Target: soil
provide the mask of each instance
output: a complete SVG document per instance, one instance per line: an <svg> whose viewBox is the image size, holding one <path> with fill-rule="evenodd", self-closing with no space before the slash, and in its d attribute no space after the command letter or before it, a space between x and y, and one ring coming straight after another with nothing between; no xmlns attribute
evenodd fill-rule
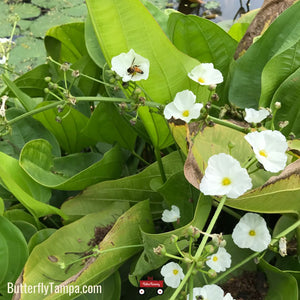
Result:
<svg viewBox="0 0 300 300"><path fill-rule="evenodd" d="M239 300L262 300L266 297L268 290L268 285L266 277L264 273L260 272L256 272L244 271L240 276L234 277L221 286L225 293L230 293L234 299Z"/></svg>

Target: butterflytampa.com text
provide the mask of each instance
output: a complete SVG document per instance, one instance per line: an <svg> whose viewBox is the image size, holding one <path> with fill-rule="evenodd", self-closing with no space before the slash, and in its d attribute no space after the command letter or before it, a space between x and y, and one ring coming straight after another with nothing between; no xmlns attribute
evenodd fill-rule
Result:
<svg viewBox="0 0 300 300"><path fill-rule="evenodd" d="M58 293L71 295L74 294L102 294L102 285L85 285L81 286L77 285L58 285L52 282L46 284L42 283L35 284L37 285L21 284L16 285L13 283L8 281L7 286L7 293L10 294L34 294L49 295L53 293Z"/></svg>

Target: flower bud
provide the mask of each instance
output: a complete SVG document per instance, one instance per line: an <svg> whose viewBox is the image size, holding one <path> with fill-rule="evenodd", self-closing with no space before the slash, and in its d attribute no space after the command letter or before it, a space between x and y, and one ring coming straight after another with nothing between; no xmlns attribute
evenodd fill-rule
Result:
<svg viewBox="0 0 300 300"><path fill-rule="evenodd" d="M62 119L58 116L56 116L55 119L56 122L61 123Z"/></svg>
<svg viewBox="0 0 300 300"><path fill-rule="evenodd" d="M210 254L214 253L215 249L213 245L206 245L205 247L205 251Z"/></svg>
<svg viewBox="0 0 300 300"><path fill-rule="evenodd" d="M48 82L46 83L51 82L51 77L48 76L44 78L45 82Z"/></svg>
<svg viewBox="0 0 300 300"><path fill-rule="evenodd" d="M289 137L290 140L294 140L296 137L296 135L292 132L290 132L288 137Z"/></svg>
<svg viewBox="0 0 300 300"><path fill-rule="evenodd" d="M80 71L78 70L73 70L71 76L72 74L72 77L76 78L80 76Z"/></svg>
<svg viewBox="0 0 300 300"><path fill-rule="evenodd" d="M215 278L217 275L216 271L212 269L211 268L208 272L208 274L207 274L209 278Z"/></svg>
<svg viewBox="0 0 300 300"><path fill-rule="evenodd" d="M60 69L64 71L64 72L69 70L70 69L70 65L72 64L66 62L62 64L60 68Z"/></svg>
<svg viewBox="0 0 300 300"><path fill-rule="evenodd" d="M284 128L289 125L289 121L280 121L278 124L279 128L283 129Z"/></svg>
<svg viewBox="0 0 300 300"><path fill-rule="evenodd" d="M162 244L161 243L158 247L154 248L153 249L154 253L157 255L161 256L165 256L165 255L167 252L165 246Z"/></svg>
<svg viewBox="0 0 300 300"><path fill-rule="evenodd" d="M274 106L275 106L276 109L280 109L281 107L281 102L275 102Z"/></svg>
<svg viewBox="0 0 300 300"><path fill-rule="evenodd" d="M205 265L205 261L201 260L196 262L196 266L198 269L202 269Z"/></svg>
<svg viewBox="0 0 300 300"><path fill-rule="evenodd" d="M170 238L172 244L177 242L178 240L178 236L173 234L172 234Z"/></svg>
<svg viewBox="0 0 300 300"><path fill-rule="evenodd" d="M212 84L208 86L208 88L210 91L214 91L216 89L217 85L216 84Z"/></svg>
<svg viewBox="0 0 300 300"><path fill-rule="evenodd" d="M212 102L213 101L217 101L215 102L219 101L219 97L218 94L214 93L211 97Z"/></svg>
<svg viewBox="0 0 300 300"><path fill-rule="evenodd" d="M44 88L44 93L46 93L46 94L50 92L51 91L47 88Z"/></svg>

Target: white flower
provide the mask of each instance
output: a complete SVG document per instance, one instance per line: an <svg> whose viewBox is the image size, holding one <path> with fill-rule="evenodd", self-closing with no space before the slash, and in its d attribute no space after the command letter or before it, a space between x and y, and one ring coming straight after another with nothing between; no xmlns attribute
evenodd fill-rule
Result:
<svg viewBox="0 0 300 300"><path fill-rule="evenodd" d="M7 60L6 56L4 54L0 59L0 64L5 64Z"/></svg>
<svg viewBox="0 0 300 300"><path fill-rule="evenodd" d="M259 252L263 251L267 248L271 241L271 236L269 232L265 221L260 215L253 213L246 213L240 220L238 224L235 227L232 234L232 238L234 242L238 247L243 248L249 248L254 251Z"/></svg>
<svg viewBox="0 0 300 300"><path fill-rule="evenodd" d="M224 296L223 300L234 300L234 299L230 293L228 293Z"/></svg>
<svg viewBox="0 0 300 300"><path fill-rule="evenodd" d="M222 153L215 155L211 156L208 161L208 165L205 171L205 174L201 181L200 186L200 190L203 194L208 195L225 195L231 198L236 198L243 194L252 187L251 179L245 169L241 167L239 162L231 156L224 153Z"/></svg>
<svg viewBox="0 0 300 300"><path fill-rule="evenodd" d="M200 298L195 298L201 296L203 300L223 300L224 292L220 287L214 284L210 285L206 285L201 288L194 288L193 291L193 298L192 300L196 300ZM187 298L187 300L191 300L188 295Z"/></svg>
<svg viewBox="0 0 300 300"><path fill-rule="evenodd" d="M215 69L214 70L214 65L211 63L203 63L193 68L191 72L188 73L188 77L197 82L201 85L214 85L223 82L223 78L222 74L219 70Z"/></svg>
<svg viewBox="0 0 300 300"><path fill-rule="evenodd" d="M170 262L165 265L162 268L160 273L164 278L165 284L173 288L177 288L179 286L180 282L184 277L183 271L181 267L176 263L172 262Z"/></svg>
<svg viewBox="0 0 300 300"><path fill-rule="evenodd" d="M187 90L183 90L185 91L178 92L175 97L173 102L170 103L166 105L164 111L164 115L166 119L170 119L172 117L176 119L180 119L186 122L187 123L193 119L195 119L199 117L200 116L200 112L204 104L200 103L195 103L196 101L196 96L192 93L194 92Z"/></svg>
<svg viewBox="0 0 300 300"><path fill-rule="evenodd" d="M164 210L162 214L162 220L165 222L176 222L179 218L180 220L180 211L178 207L174 205L172 205L171 208L171 210Z"/></svg>
<svg viewBox="0 0 300 300"><path fill-rule="evenodd" d="M224 271L231 266L231 256L223 247L219 247L217 253L216 253L211 256L209 256L207 261L206 262L207 265L216 272L220 272Z"/></svg>
<svg viewBox="0 0 300 300"><path fill-rule="evenodd" d="M281 237L279 240L279 254L283 257L287 255L287 242L286 237Z"/></svg>
<svg viewBox="0 0 300 300"><path fill-rule="evenodd" d="M120 76L122 77L123 82L127 82L131 80L134 81L138 81L143 79L147 79L149 75L149 70L150 64L149 60L136 53L132 48L128 53L122 53L119 55L112 58L111 63L112 67L110 68L114 71Z"/></svg>
<svg viewBox="0 0 300 300"><path fill-rule="evenodd" d="M1 97L2 103L1 102L0 112L0 116L4 118L6 114L5 111L6 111L5 108L6 101L8 100L8 96L6 95L5 95Z"/></svg>
<svg viewBox="0 0 300 300"><path fill-rule="evenodd" d="M277 172L285 168L286 163L287 159L286 151L288 147L285 136L278 131L265 130L267 131L256 132L258 131L249 133L244 137L252 147L256 157L259 162L263 165L265 170L272 172Z"/></svg>
<svg viewBox="0 0 300 300"><path fill-rule="evenodd" d="M259 109L258 111L254 109L250 108L246 108L245 110L246 114L244 119L249 123L258 123L260 122L270 115L270 113L267 109L263 108Z"/></svg>
<svg viewBox="0 0 300 300"><path fill-rule="evenodd" d="M10 39L6 38L0 38L0 43L3 44L1 43L6 43L10 41Z"/></svg>

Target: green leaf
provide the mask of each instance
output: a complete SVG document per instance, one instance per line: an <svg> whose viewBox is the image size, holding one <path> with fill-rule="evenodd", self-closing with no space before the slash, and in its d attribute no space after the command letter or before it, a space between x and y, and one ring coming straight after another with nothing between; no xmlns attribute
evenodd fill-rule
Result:
<svg viewBox="0 0 300 300"><path fill-rule="evenodd" d="M5 209L5 207L3 199L0 197L0 216L3 216Z"/></svg>
<svg viewBox="0 0 300 300"><path fill-rule="evenodd" d="M236 23L234 24L233 25L228 32L229 35L238 42L242 39L246 32L250 24L248 23Z"/></svg>
<svg viewBox="0 0 300 300"><path fill-rule="evenodd" d="M117 209L110 211L104 210L100 212L88 215L73 223L61 228L54 233L44 242L34 248L29 257L25 266L22 284L34 285L41 282L47 285L55 279L64 280L66 285L91 285L100 283L109 276L125 261L141 250L141 247L125 247L128 246L141 244L141 236L140 229L147 231L153 231L153 225L151 221L151 215L148 201L142 201L134 206L122 215L122 209ZM76 263L66 272L60 268L60 266L54 261L63 262L67 264L79 258L77 254L66 254L66 252L83 252L91 249L87 244L94 236L95 227L104 227L114 224L112 228L106 235L99 245L100 250L116 249L121 248L118 250L114 250L100 254L97 258L90 258L83 267L84 257ZM47 296L34 294L24 294L22 299L26 300L35 299L70 299L69 294L63 294L55 293ZM75 297L74 293L71 298Z"/></svg>
<svg viewBox="0 0 300 300"><path fill-rule="evenodd" d="M215 23L206 19L191 15L185 15L177 13L174 13L169 16L168 26L170 33L171 40L178 49L190 56L195 58L202 63L213 63L215 68L222 72L224 78L224 82L226 81L229 65L233 57L237 44L237 43L234 39ZM201 102L202 100L205 96L202 96Z"/></svg>
<svg viewBox="0 0 300 300"><path fill-rule="evenodd" d="M133 285L138 286L139 280L146 274L152 270L156 269L169 260L170 258L164 256L160 256L154 253L153 248L157 248L160 244L164 244L168 253L175 254L178 252L174 244L171 243L170 236L173 234L177 235L179 238L184 236L189 226L195 226L201 230L205 224L210 212L211 206L211 198L206 196L202 194L199 199L197 205L193 219L189 223L184 226L172 231L166 232L159 234L155 234L143 232L143 236L144 250L140 256L136 264L133 272L129 276L129 280ZM188 246L188 241L180 241L179 246L182 250Z"/></svg>
<svg viewBox="0 0 300 300"><path fill-rule="evenodd" d="M47 228L40 230L33 235L30 239L28 243L28 248L30 254L34 248L38 245L45 241L46 240L55 232L56 232L56 229L52 228Z"/></svg>
<svg viewBox="0 0 300 300"><path fill-rule="evenodd" d="M144 199L149 199L151 204L160 203L162 200L162 196L157 192L153 191L150 185L151 181L161 177L157 163L154 163L138 174L115 180L99 183L89 187L80 194L64 202L61 208L67 215L83 215L100 210L103 205L107 206L107 202L120 203L137 203ZM182 170L183 164L180 155L176 152L174 152L162 158L167 178L176 173Z"/></svg>
<svg viewBox="0 0 300 300"><path fill-rule="evenodd" d="M30 223L24 221L18 220L11 222L16 226L17 226L22 233L26 240L27 243L33 235L37 232L37 228L33 225Z"/></svg>
<svg viewBox="0 0 300 300"><path fill-rule="evenodd" d="M259 267L263 269L267 276L269 287L268 293L265 299L268 300L282 300L280 299L289 300L298 300L298 287L296 279L291 275L280 270L272 266L262 259L260 261Z"/></svg>
<svg viewBox="0 0 300 300"><path fill-rule="evenodd" d="M80 153L59 158L52 160L51 144L45 140L39 139L27 143L22 150L19 163L24 170L33 180L46 187L62 190L81 190L90 185L106 180L118 178L121 174L122 170L122 165L123 159L122 154L118 146L116 146L104 154L103 158L99 161L99 155L92 153Z"/></svg>
<svg viewBox="0 0 300 300"><path fill-rule="evenodd" d="M116 142L121 146L125 148L129 149L133 151L135 147L135 143L137 135L135 131L128 121L122 116L116 106L112 103L106 103L100 102L97 106L88 122L87 127L83 130L83 134L84 134L92 139L96 142L100 141L112 144Z"/></svg>
<svg viewBox="0 0 300 300"><path fill-rule="evenodd" d="M36 6L29 3L24 3L20 4L10 5L10 11L12 14L16 14L22 19L33 18L38 17L41 13L41 12L40 8Z"/></svg>
<svg viewBox="0 0 300 300"><path fill-rule="evenodd" d="M280 175L271 177L264 185L247 193L236 199L229 199L226 201L226 205L243 210L254 211L264 213L294 213L299 214L300 210L300 203L298 200L300 196L300 179L298 174L300 167L300 161L299 159L285 168Z"/></svg>
<svg viewBox="0 0 300 300"><path fill-rule="evenodd" d="M82 134L81 132L86 125L89 119L84 115L74 108L67 105L62 112L58 112L56 108L51 109L34 115L34 118L41 122L56 138L62 148L68 153L72 153L79 152L87 146L92 145L93 141ZM50 101L44 101L37 106L37 108L45 106L54 102ZM57 117L61 118L61 122L57 122L56 119ZM59 105L59 102L56 103Z"/></svg>
<svg viewBox="0 0 300 300"><path fill-rule="evenodd" d="M123 52L127 52L132 48L137 53L149 59L150 63L150 71L149 78L139 83L155 102L164 103L172 101L176 93L185 89L189 89L198 94L200 87L194 82L188 78L187 74L198 62L194 59L180 52L170 41L150 13L140 1L92 0L86 1L93 26L99 43L105 58L110 66L111 58ZM114 20L113 24L110 20Z"/></svg>
<svg viewBox="0 0 300 300"><path fill-rule="evenodd" d="M233 103L241 107L250 107L257 108L261 92L261 78L263 69L269 60L273 57L283 52L296 43L299 39L299 35L300 25L299 21L300 13L300 3L297 2L282 13L268 28L258 41L251 45L245 54L236 61L233 73L232 72L231 83L229 90L229 100Z"/></svg>
<svg viewBox="0 0 300 300"><path fill-rule="evenodd" d="M0 293L7 295L7 282L15 282L21 271L25 263L28 256L28 251L26 242L22 234L19 229L4 217L0 216L0 229L1 227L0 236L0 267L1 271L0 276Z"/></svg>
<svg viewBox="0 0 300 300"><path fill-rule="evenodd" d="M164 117L151 108L151 109L147 106L141 106L138 110L138 114L144 125L154 147L160 149L166 148L174 143L174 141L167 123Z"/></svg>
<svg viewBox="0 0 300 300"><path fill-rule="evenodd" d="M300 66L300 41L296 41L298 42L286 50L270 59L265 66L262 73L262 89L259 102L259 106L264 107L270 107L273 97L276 92L281 86L287 78L295 72ZM297 86L295 83L295 89Z"/></svg>
<svg viewBox="0 0 300 300"><path fill-rule="evenodd" d="M50 132L36 120L31 117L26 118L22 119L17 122L12 124L12 134L6 135L2 137L2 141L0 141L0 147L1 151L13 157L18 158L22 148L25 144L31 140L41 138L46 139L52 146L52 151L55 156L60 156L60 148L58 143L56 139L51 132ZM24 112L14 108L6 110L6 116L8 120L10 120L23 114Z"/></svg>
<svg viewBox="0 0 300 300"><path fill-rule="evenodd" d="M49 190L41 186L31 179L19 165L17 160L5 154L0 152L0 177L2 181L5 186L26 208L35 218L51 214L57 214L66 219L65 214L55 207L46 204L35 199L43 200L46 202L49 198Z"/></svg>
<svg viewBox="0 0 300 300"><path fill-rule="evenodd" d="M24 221L31 224L36 227L41 225L39 223L38 225L34 217L23 210L21 209L10 209L6 211L5 211L4 215L8 220L12 222L17 221Z"/></svg>
<svg viewBox="0 0 300 300"><path fill-rule="evenodd" d="M86 19L84 28L85 32L85 41L87 50L89 55L98 66L103 69L104 66L106 62L104 56L97 40L97 37L95 32L90 18L88 14Z"/></svg>
<svg viewBox="0 0 300 300"><path fill-rule="evenodd" d="M300 137L300 104L298 100L300 89L299 82L300 84L300 65L297 70L284 80L276 91L272 99L271 106L270 104L271 109L274 109L276 101L281 103L281 107L276 114L274 123L276 124L276 129L279 129L278 123L281 121L289 121L288 125L282 129L282 133L287 136L291 131L297 136L295 137Z"/></svg>
<svg viewBox="0 0 300 300"><path fill-rule="evenodd" d="M5 83L8 87L13 93L16 97L21 103L23 107L24 107L26 111L30 111L34 109L36 105L36 102L32 100L29 96L20 90L17 86L17 85L4 75L2 75L2 78Z"/></svg>

